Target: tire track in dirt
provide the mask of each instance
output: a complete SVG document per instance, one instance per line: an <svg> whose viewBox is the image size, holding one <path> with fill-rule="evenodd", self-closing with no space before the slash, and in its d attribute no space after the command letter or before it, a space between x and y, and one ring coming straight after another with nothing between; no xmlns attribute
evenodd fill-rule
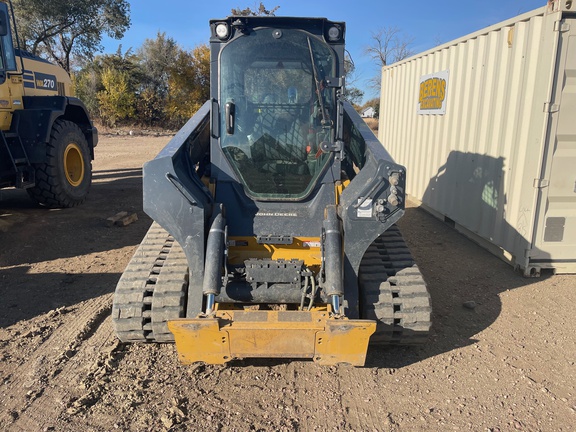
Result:
<svg viewBox="0 0 576 432"><path fill-rule="evenodd" d="M287 385L293 387L295 392L294 401L296 405L296 410L299 414L301 430L314 430L314 425L318 411L323 410L324 405L317 396L319 388L310 381L308 375L310 375L306 369L302 367L302 363L291 362L287 367L283 375L287 377Z"/></svg>
<svg viewBox="0 0 576 432"><path fill-rule="evenodd" d="M0 414L0 424L9 425L10 430L23 431L42 430L50 425L43 424L49 419L53 419L66 410L71 401L82 389L77 386L81 384L81 377L88 375L87 366L93 364L99 353L103 351L105 346L109 346L115 343L109 323L106 330L101 329L103 323L110 315L111 295L107 294L84 302L73 312L68 313L71 319L54 331L35 352L33 356L15 369L11 375L11 379L4 383L2 404L4 408Z"/></svg>
<svg viewBox="0 0 576 432"><path fill-rule="evenodd" d="M377 385L379 369L361 369L348 366L342 366L341 378L338 381L339 387L339 391L342 396L342 406L345 412L346 426L346 430L357 431L395 431L399 430L391 417L390 411L386 410L387 399L394 396L385 390L383 383Z"/></svg>
<svg viewBox="0 0 576 432"><path fill-rule="evenodd" d="M294 401L300 422L300 430L306 431L311 430L319 430L318 425L323 424L327 430L341 430L345 423L338 383L340 372L340 366L323 367L308 361L290 364L289 368L293 367L294 371L291 381L289 385L296 389Z"/></svg>

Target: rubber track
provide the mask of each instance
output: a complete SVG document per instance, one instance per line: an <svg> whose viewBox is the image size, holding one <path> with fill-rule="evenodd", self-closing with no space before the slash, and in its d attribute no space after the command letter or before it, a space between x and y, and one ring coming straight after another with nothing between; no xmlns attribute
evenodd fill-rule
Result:
<svg viewBox="0 0 576 432"><path fill-rule="evenodd" d="M426 342L431 324L431 301L425 282L398 228L394 226L376 240L367 250L360 265L360 278L361 304L362 318L377 320L377 329L370 342L375 345L394 344L417 344Z"/></svg>
<svg viewBox="0 0 576 432"><path fill-rule="evenodd" d="M188 267L184 252L178 243L163 229L157 223L153 223L118 282L114 296L112 312L113 324L119 339L124 342L173 342L174 339L166 324L168 320L184 317L188 282Z"/></svg>

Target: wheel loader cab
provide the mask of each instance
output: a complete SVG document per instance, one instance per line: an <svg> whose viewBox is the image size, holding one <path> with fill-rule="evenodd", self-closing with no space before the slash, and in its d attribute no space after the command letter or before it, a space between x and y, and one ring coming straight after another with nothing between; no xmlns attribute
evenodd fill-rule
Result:
<svg viewBox="0 0 576 432"><path fill-rule="evenodd" d="M8 8L5 3L0 2L0 103L0 130L6 130L9 128L11 119L9 113L13 110L22 107L13 105L14 99L18 100L21 96L22 90L16 86L7 81L7 76L9 72L15 72L17 68L9 22Z"/></svg>
<svg viewBox="0 0 576 432"><path fill-rule="evenodd" d="M13 60L13 55L9 56L9 52L12 50L6 50L7 44L12 45L11 37L9 40L7 37L10 36L9 27L8 12L7 5L3 3L0 3L0 35L1 43L0 50L2 54L0 57L0 85L5 81L7 65L5 63L5 57L6 59L6 63L11 63L11 58L12 56L12 63L14 63L14 70L15 68L15 63Z"/></svg>
<svg viewBox="0 0 576 432"><path fill-rule="evenodd" d="M156 221L117 285L113 309L113 322L121 341L175 341L182 362L224 363L236 358L253 357L309 358L321 364L364 364L368 343L373 332L378 343L419 339L429 330L429 320L428 293L394 225L404 212L404 168L395 163L350 104L343 99L345 24L319 18L255 17L232 17L211 21L211 98L186 124L155 159L144 165L144 210ZM391 275L402 288L392 288Z"/></svg>

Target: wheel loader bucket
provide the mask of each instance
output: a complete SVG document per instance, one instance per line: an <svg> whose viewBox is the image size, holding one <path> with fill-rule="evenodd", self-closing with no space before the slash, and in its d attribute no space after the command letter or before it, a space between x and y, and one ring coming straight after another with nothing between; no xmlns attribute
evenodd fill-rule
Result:
<svg viewBox="0 0 576 432"><path fill-rule="evenodd" d="M375 321L331 317L327 311L247 311L225 310L216 312L216 317L172 320L168 322L169 329L174 335L180 361L185 364L201 361L210 364L223 364L233 359L262 357L271 358L310 358L315 362L322 365L332 365L343 363L359 366L364 366L370 336L377 330Z"/></svg>

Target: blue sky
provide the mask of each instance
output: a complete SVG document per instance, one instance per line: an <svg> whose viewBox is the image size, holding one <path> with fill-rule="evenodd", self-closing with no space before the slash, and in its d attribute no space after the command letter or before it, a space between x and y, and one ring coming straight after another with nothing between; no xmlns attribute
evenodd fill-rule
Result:
<svg viewBox="0 0 576 432"><path fill-rule="evenodd" d="M330 1L316 0L269 0L262 3L269 9L279 5L276 16L299 16L320 17L347 22L346 43L357 69L357 81L353 84L365 91L365 100L376 95L367 86L366 81L378 73L378 67L363 53L364 49L370 42L371 33L382 27L397 26L405 35L413 38L412 50L416 52L422 52L440 43L444 43L521 14L546 5L546 0L483 0L479 1L461 0L445 0L429 1L423 0L401 1L379 0L334 0ZM131 5L131 27L120 41L107 38L104 40L105 52L115 52L121 43L123 51L131 47L137 49L146 38L154 38L158 32L163 32L177 41L182 48L190 49L199 44L208 42L209 34L208 20L214 18L221 18L229 15L232 8L254 7L260 2L252 0L210 0L206 1L176 0L166 0L162 3L155 0L132 0Z"/></svg>

